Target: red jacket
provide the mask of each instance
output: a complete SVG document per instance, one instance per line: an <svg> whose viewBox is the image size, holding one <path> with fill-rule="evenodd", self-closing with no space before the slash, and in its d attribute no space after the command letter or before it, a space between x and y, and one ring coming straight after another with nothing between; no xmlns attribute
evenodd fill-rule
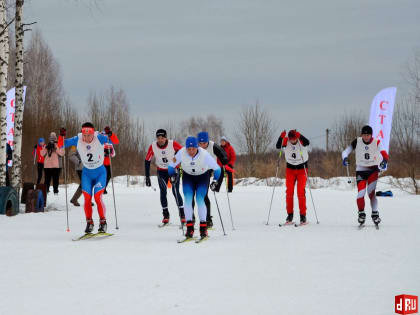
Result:
<svg viewBox="0 0 420 315"><path fill-rule="evenodd" d="M41 163L42 165L44 162L45 157L41 155L41 152L42 148L39 144L38 146L37 144L36 149L34 147L33 154L34 155L36 155L36 159L37 163Z"/></svg>
<svg viewBox="0 0 420 315"><path fill-rule="evenodd" d="M225 146L221 146L225 151L227 155L228 159L228 165L233 167L235 162L236 162L236 154L234 149L229 142L228 143L227 141ZM219 166L223 166L222 165L219 159L218 159L217 163L218 161Z"/></svg>

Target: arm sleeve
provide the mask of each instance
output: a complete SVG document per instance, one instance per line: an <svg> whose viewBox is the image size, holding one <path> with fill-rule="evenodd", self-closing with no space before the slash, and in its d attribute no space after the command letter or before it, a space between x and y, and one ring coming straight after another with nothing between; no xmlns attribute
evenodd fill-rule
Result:
<svg viewBox="0 0 420 315"><path fill-rule="evenodd" d="M233 168L234 163L235 165L236 159L236 153L233 147L231 146L230 145L231 153L231 157L229 163Z"/></svg>
<svg viewBox="0 0 420 315"><path fill-rule="evenodd" d="M111 146L111 156L113 159L116 155L116 152L114 147L113 146L112 144Z"/></svg>
<svg viewBox="0 0 420 315"><path fill-rule="evenodd" d="M146 156L145 160L149 161L150 162L154 154L153 150L152 145L150 145L147 153Z"/></svg>
<svg viewBox="0 0 420 315"><path fill-rule="evenodd" d="M169 164L168 169L168 173L170 177L176 173L175 169L181 162L181 158L182 150L179 150L175 156L176 161L174 163L173 161Z"/></svg>
<svg viewBox="0 0 420 315"><path fill-rule="evenodd" d="M383 158L383 160L389 161L387 160L389 160L389 156L385 149L383 147L380 141L378 139L378 149L380 152Z"/></svg>
<svg viewBox="0 0 420 315"><path fill-rule="evenodd" d="M220 161L222 165L226 165L228 162L228 158L226 153L218 144L214 143L213 148L213 152L217 157Z"/></svg>
<svg viewBox="0 0 420 315"><path fill-rule="evenodd" d="M311 143L310 142L307 138L302 135L300 135L300 141L303 146L307 146Z"/></svg>
<svg viewBox="0 0 420 315"><path fill-rule="evenodd" d="M221 172L221 170L215 159L208 153L206 152L207 153L205 159L205 161L209 168L214 170L214 176L213 176L215 180L218 180L220 176Z"/></svg>
<svg viewBox="0 0 420 315"><path fill-rule="evenodd" d="M178 142L174 141L173 140L173 145L175 152L177 152L182 149L182 144L181 146Z"/></svg>
<svg viewBox="0 0 420 315"><path fill-rule="evenodd" d="M119 139L115 133L111 133L113 134L108 138L111 140L112 144L118 144L120 143Z"/></svg>
<svg viewBox="0 0 420 315"><path fill-rule="evenodd" d="M276 142L276 147L277 149L281 149L283 146L283 138L280 136L278 139L277 144Z"/></svg>
<svg viewBox="0 0 420 315"><path fill-rule="evenodd" d="M150 177L150 167L151 163L150 160L145 160L145 175L146 177Z"/></svg>
<svg viewBox="0 0 420 315"><path fill-rule="evenodd" d="M63 147L66 148L72 146L77 146L78 142L78 136L76 136L71 138L65 139L61 136L59 136L58 145L59 147Z"/></svg>

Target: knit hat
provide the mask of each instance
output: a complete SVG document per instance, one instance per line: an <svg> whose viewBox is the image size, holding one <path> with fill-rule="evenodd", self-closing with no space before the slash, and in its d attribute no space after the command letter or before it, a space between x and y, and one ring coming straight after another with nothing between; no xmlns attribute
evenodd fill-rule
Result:
<svg viewBox="0 0 420 315"><path fill-rule="evenodd" d="M39 145L42 141L43 142L45 143L45 139L43 138L39 138L38 143Z"/></svg>
<svg viewBox="0 0 420 315"><path fill-rule="evenodd" d="M156 137L162 136L163 137L167 138L167 134L166 130L162 129L158 129L156 132Z"/></svg>
<svg viewBox="0 0 420 315"><path fill-rule="evenodd" d="M209 137L208 132L204 131L201 132L197 134L198 142L204 143L208 143L209 141Z"/></svg>
<svg viewBox="0 0 420 315"><path fill-rule="evenodd" d="M297 138L296 133L296 131L294 130L290 130L288 133L288 138L294 140L292 139L296 139Z"/></svg>
<svg viewBox="0 0 420 315"><path fill-rule="evenodd" d="M224 141L228 142L227 138L224 136L223 135L220 139L220 141Z"/></svg>
<svg viewBox="0 0 420 315"><path fill-rule="evenodd" d="M198 143L197 138L191 136L186 139L186 148L195 147L193 148L198 148Z"/></svg>
<svg viewBox="0 0 420 315"><path fill-rule="evenodd" d="M372 129L369 125L366 125L362 127L361 134L368 134L372 135L373 134L373 130Z"/></svg>
<svg viewBox="0 0 420 315"><path fill-rule="evenodd" d="M51 132L50 135L49 140L52 141L57 141L57 137L55 132Z"/></svg>

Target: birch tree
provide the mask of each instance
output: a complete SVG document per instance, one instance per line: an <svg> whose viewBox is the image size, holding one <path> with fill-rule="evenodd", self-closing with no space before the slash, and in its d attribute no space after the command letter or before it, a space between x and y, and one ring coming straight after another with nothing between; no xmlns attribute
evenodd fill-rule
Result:
<svg viewBox="0 0 420 315"><path fill-rule="evenodd" d="M16 44L16 75L15 86L16 90L15 99L15 125L13 161L13 172L11 180L12 186L17 189L20 189L21 179L21 157L22 141L23 113L24 109L23 96L23 55L24 51L23 44L24 37L23 20L23 10L24 0L16 0L15 28Z"/></svg>
<svg viewBox="0 0 420 315"><path fill-rule="evenodd" d="M2 32L0 36L0 186L6 186L6 148L7 138L6 103L7 81L8 59L9 49L8 36L6 13L6 0L0 0L0 31Z"/></svg>

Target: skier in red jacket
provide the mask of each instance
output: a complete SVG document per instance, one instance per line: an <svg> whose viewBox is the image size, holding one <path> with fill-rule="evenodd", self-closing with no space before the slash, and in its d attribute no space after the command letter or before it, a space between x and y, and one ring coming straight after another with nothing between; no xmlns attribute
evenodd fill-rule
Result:
<svg viewBox="0 0 420 315"><path fill-rule="evenodd" d="M38 177L37 178L37 183L38 185L41 181L44 168L44 157L41 153L41 151L45 143L45 142L44 138L39 138L37 146L36 144L33 151L34 158L37 164Z"/></svg>
<svg viewBox="0 0 420 315"><path fill-rule="evenodd" d="M112 176L111 171L111 158L114 158L116 154L115 151L114 147L112 143L105 143L104 146L104 165L106 169L107 173L106 187L105 188L104 194L107 194L107 187L110 180ZM104 131L101 133L109 137L110 135L111 130L109 126L105 126ZM115 144L119 144L119 140L116 136L115 140L116 140Z"/></svg>
<svg viewBox="0 0 420 315"><path fill-rule="evenodd" d="M294 192L295 184L297 181L297 191L300 213L300 224L307 224L306 217L306 195L305 190L307 179L305 169L307 169L308 159L308 147L310 143L308 139L295 130L290 130L286 138L286 131L284 130L281 134L277 142L276 147L278 149L284 148L284 153L287 164L286 167L286 206L287 212L286 225L293 223L293 216L294 208L293 204L294 200Z"/></svg>
<svg viewBox="0 0 420 315"><path fill-rule="evenodd" d="M226 170L227 176L228 188L228 192L232 192L233 188L233 170L236 159L236 154L234 149L230 143L225 136L221 136L221 147L223 148L227 155L228 159L227 165L223 166L223 165L219 159L217 159L217 162L221 168L222 172L220 177L219 177L217 186L215 191L218 192L220 189L224 177L224 173Z"/></svg>

